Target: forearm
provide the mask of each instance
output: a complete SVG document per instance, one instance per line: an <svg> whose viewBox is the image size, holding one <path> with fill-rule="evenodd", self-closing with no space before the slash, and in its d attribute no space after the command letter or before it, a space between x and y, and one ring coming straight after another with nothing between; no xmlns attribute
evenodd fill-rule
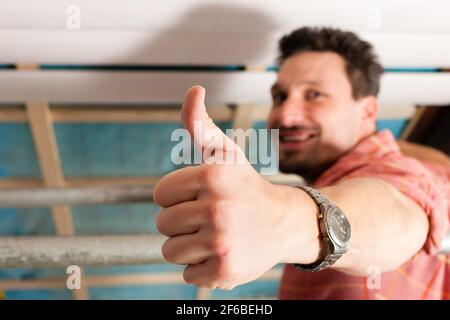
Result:
<svg viewBox="0 0 450 320"><path fill-rule="evenodd" d="M421 249L425 241L428 231L428 220L422 209L412 200L401 193L396 189L383 181L369 178L359 178L346 180L337 185L320 189L321 193L339 207L347 217L352 229L350 247L348 252L332 267L348 273L366 275L368 266L378 266L382 272L394 270L404 263ZM289 244L294 243L293 248L302 252L296 256L295 251L292 256L288 256L287 262L310 263L319 257L319 235L317 217L318 209L312 201L307 200L307 195L300 190L296 191L297 197L302 198L303 214L299 215L297 210L297 220L291 222L292 227L289 233L290 237ZM306 230L300 225L311 225L315 222L314 228L307 231L305 235L299 237L299 230ZM289 213L295 218L295 209ZM295 244L295 237L300 240Z"/></svg>

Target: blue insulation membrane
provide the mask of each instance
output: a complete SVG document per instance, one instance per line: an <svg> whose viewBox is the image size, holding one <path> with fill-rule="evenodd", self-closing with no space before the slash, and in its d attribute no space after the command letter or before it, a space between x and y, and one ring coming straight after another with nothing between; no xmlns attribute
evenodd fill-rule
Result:
<svg viewBox="0 0 450 320"><path fill-rule="evenodd" d="M42 70L65 71L99 71L130 72L147 72L151 71L168 72L223 72L246 71L246 65L161 65L131 64L42 64L37 67ZM448 72L448 69L436 66L418 67L410 67L406 66L402 67L390 66L384 67L384 72L389 73L421 73ZM265 70L269 72L278 72L278 65L274 64L265 67ZM16 69L16 64L0 64L0 69Z"/></svg>
<svg viewBox="0 0 450 320"><path fill-rule="evenodd" d="M177 141L170 141L170 136L173 129L179 128L180 124L115 124L59 123L54 126L65 176L159 176L179 168L170 161L170 151ZM77 234L105 234L156 233L154 218L159 209L155 204L130 204L125 205L85 206L72 207L74 223ZM22 123L1 123L0 128L0 177L40 177L39 167L29 126ZM55 231L53 225L50 210L46 208L12 209L0 209L0 236L11 235L53 235ZM153 285L89 288L89 295L95 299L194 299L197 291L194 287L181 284L173 285ZM277 296L278 281L261 281L240 286L231 291L213 290L213 298L243 298ZM164 264L155 265L86 267L87 275L111 275L120 274L183 271L183 266ZM58 276L62 277L66 276L64 268L48 268L44 269L0 269L0 279L35 279ZM15 290L6 292L6 299L73 299L68 290ZM379 129L389 128L398 138L408 120L380 120L377 124ZM260 130L266 127L266 122L256 122L253 127ZM219 125L224 130L231 127L231 122L224 122Z"/></svg>
<svg viewBox="0 0 450 320"><path fill-rule="evenodd" d="M212 293L212 299L224 299L245 298L260 298L277 297L278 295L279 281L275 280L262 280L255 282L251 282L237 287L230 291L214 289Z"/></svg>
<svg viewBox="0 0 450 320"><path fill-rule="evenodd" d="M448 72L448 69L444 68L436 67L386 67L382 70L386 73L427 73L444 72ZM278 65L271 65L266 68L266 71L273 72L277 72L279 68Z"/></svg>
<svg viewBox="0 0 450 320"><path fill-rule="evenodd" d="M40 177L40 170L35 151L32 137L29 125L24 123L0 123L0 176L9 176L18 177L22 176L29 177Z"/></svg>

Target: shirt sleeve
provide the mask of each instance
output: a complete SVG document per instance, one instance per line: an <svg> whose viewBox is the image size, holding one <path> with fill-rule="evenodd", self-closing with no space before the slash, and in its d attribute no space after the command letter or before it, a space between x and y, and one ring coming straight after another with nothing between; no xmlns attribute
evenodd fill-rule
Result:
<svg viewBox="0 0 450 320"><path fill-rule="evenodd" d="M442 240L448 229L449 220L450 194L450 168L421 162L416 159L404 156L399 153L391 153L375 161L371 161L347 175L343 179L362 177L370 177L380 179L389 183L419 204L427 215L429 219L429 231L427 239L423 248L428 254L433 255L437 254L440 249Z"/></svg>

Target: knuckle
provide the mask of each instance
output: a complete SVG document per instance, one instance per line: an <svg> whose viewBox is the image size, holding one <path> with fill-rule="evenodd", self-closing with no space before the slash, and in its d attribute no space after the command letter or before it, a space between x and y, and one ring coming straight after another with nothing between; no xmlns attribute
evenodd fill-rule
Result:
<svg viewBox="0 0 450 320"><path fill-rule="evenodd" d="M219 182L224 180L225 176L225 170L223 166L217 165L206 165L203 170L201 176L201 183L207 188L213 188L218 185Z"/></svg>
<svg viewBox="0 0 450 320"><path fill-rule="evenodd" d="M218 259L215 270L214 269L215 276L216 278L222 280L220 281L225 281L231 278L232 278L233 274L232 270L231 265L228 260L229 259L222 258Z"/></svg>
<svg viewBox="0 0 450 320"><path fill-rule="evenodd" d="M210 241L209 245L210 249L214 254L218 256L222 256L226 254L229 250L228 240L227 239L225 235L221 234L215 234Z"/></svg>
<svg viewBox="0 0 450 320"><path fill-rule="evenodd" d="M229 208L226 202L222 200L215 200L210 203L210 204L207 211L208 217L208 221L212 227L223 227L224 223L228 220L229 216Z"/></svg>

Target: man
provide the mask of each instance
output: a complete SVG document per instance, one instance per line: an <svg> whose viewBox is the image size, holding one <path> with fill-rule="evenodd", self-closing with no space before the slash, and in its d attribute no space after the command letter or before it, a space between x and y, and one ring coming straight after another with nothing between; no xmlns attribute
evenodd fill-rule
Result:
<svg viewBox="0 0 450 320"><path fill-rule="evenodd" d="M182 110L182 122L206 157L205 164L181 169L165 176L154 189L154 201L164 208L156 219L158 230L169 238L161 249L166 261L187 265L183 275L186 282L203 287L229 289L257 278L278 263L286 263L280 289L281 299L450 299L450 264L447 256L437 254L448 224L449 167L433 165L403 155L389 130L376 133L376 121L378 110L377 96L382 68L368 43L361 40L353 33L327 28L301 28L280 40L280 66L276 82L272 88L273 106L268 122L269 128L280 130L280 170L287 173L296 173L304 177L312 189L274 185L266 181L250 166L241 150L218 129L206 113L204 103L205 90L197 86L188 90Z"/></svg>

